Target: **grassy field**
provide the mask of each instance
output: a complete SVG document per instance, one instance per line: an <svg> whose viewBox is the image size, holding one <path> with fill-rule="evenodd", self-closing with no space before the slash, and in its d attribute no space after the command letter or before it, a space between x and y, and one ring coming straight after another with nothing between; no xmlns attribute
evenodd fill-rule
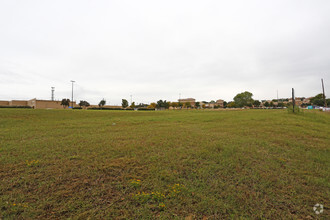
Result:
<svg viewBox="0 0 330 220"><path fill-rule="evenodd" d="M88 218L171 219L226 219L230 218L273 219L329 219L330 187L330 114L316 111L306 112L302 114L289 114L286 110L188 111L125 112L121 111L0 109L0 219L34 218ZM316 203L324 204L324 212L318 215L314 214L313 207Z"/></svg>

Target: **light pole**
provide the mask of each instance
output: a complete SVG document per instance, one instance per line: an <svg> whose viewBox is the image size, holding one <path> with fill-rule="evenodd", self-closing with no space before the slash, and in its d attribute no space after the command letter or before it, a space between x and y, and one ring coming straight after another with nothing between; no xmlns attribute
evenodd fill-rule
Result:
<svg viewBox="0 0 330 220"><path fill-rule="evenodd" d="M327 104L325 95L324 86L323 79L321 79L322 85L323 95L324 103L324 107L327 108Z"/></svg>
<svg viewBox="0 0 330 220"><path fill-rule="evenodd" d="M54 101L54 95L55 87L51 87L52 95L51 96L51 100Z"/></svg>
<svg viewBox="0 0 330 220"><path fill-rule="evenodd" d="M71 106L73 110L73 85L75 81L71 80L72 86L72 95Z"/></svg>

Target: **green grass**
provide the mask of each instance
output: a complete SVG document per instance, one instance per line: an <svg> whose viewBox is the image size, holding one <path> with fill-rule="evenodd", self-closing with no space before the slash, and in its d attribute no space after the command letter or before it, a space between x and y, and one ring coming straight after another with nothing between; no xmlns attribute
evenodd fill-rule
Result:
<svg viewBox="0 0 330 220"><path fill-rule="evenodd" d="M290 114L285 110L200 111L166 111L144 112L67 110L46 110L0 109L0 219L35 218L84 218L111 219L115 218L146 219L158 218L165 219L226 219L230 218L271 219L293 219L318 218L329 219L330 190L330 114L316 111L305 112L301 114ZM313 206L317 203L323 204L325 208L323 214L317 215L313 212Z"/></svg>

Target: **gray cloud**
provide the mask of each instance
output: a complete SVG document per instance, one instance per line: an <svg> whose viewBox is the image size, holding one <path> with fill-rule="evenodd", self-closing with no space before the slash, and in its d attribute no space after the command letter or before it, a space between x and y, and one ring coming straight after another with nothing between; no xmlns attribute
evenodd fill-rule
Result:
<svg viewBox="0 0 330 220"><path fill-rule="evenodd" d="M252 1L149 1L0 1L0 78L0 99L27 99L36 97L46 99L50 98L50 86L56 86L56 98L71 97L71 79L76 80L75 95L77 100L84 99L96 104L104 97L112 104L120 104L122 98L128 98L132 94L135 102L151 102L159 99L176 100L181 92L181 97L194 97L199 100L223 99L230 100L239 92L250 90L256 99L276 98L277 89L281 97L288 97L292 87L296 88L298 96L312 96L320 92L320 78L324 78L326 85L326 91L329 91L330 48L328 41L330 34L330 2L326 0L311 1L307 0L277 1L266 0Z"/></svg>

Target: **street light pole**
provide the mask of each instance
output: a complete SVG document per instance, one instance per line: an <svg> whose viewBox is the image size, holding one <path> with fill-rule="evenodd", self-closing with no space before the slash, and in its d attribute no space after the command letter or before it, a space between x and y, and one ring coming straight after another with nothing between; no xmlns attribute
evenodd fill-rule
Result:
<svg viewBox="0 0 330 220"><path fill-rule="evenodd" d="M322 85L323 95L324 103L324 107L327 108L327 104L325 95L324 86L323 79L321 79Z"/></svg>
<svg viewBox="0 0 330 220"><path fill-rule="evenodd" d="M75 81L71 80L72 86L72 95L71 106L73 110L73 85Z"/></svg>

